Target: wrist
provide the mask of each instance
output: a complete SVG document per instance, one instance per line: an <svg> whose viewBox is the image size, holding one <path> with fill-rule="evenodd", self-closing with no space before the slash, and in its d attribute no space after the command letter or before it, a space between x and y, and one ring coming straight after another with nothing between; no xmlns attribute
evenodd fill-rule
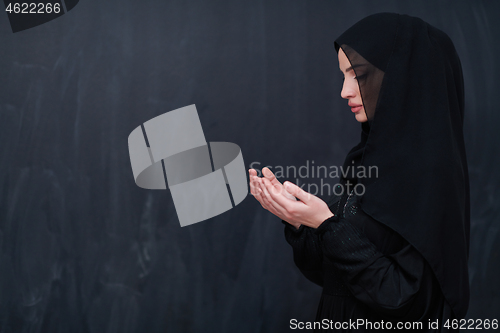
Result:
<svg viewBox="0 0 500 333"><path fill-rule="evenodd" d="M299 222L291 222L284 220L282 220L283 223L289 225L291 227L292 227L296 230L298 230L301 226L302 224Z"/></svg>
<svg viewBox="0 0 500 333"><path fill-rule="evenodd" d="M319 216L318 221L315 225L314 228L318 228L324 222L334 216L334 215L330 210L328 213L322 214L323 215Z"/></svg>

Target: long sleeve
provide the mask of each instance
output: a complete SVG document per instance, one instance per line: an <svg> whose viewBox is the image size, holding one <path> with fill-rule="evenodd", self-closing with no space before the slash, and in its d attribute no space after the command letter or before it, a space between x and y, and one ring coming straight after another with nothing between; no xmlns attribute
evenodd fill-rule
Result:
<svg viewBox="0 0 500 333"><path fill-rule="evenodd" d="M281 221L285 224L285 237L288 243L292 246L293 250L294 261L296 265L305 277L311 281L323 287L322 258L323 254L319 242L319 236L314 233L312 229L306 226L302 225L297 229L289 224L285 221Z"/></svg>
<svg viewBox="0 0 500 333"><path fill-rule="evenodd" d="M285 230L284 230L286 241L292 246L293 250L294 261L296 265L305 277L311 281L323 287L323 280L324 276L323 267L323 255L320 243L319 242L319 234L315 233L315 229L302 225L297 229L285 221L281 220L285 226ZM341 201L341 197L332 195L327 202L329 209L335 214Z"/></svg>
<svg viewBox="0 0 500 333"><path fill-rule="evenodd" d="M424 277L425 259L409 244L401 238L403 246L396 252L384 255L370 239L345 218L335 219L331 218L325 221L319 228L314 230L314 234L318 236L324 256L340 271L344 281L355 298L378 311L396 317L405 316L409 311L422 283ZM377 223L373 223L370 228L378 228ZM380 231L387 233L387 229Z"/></svg>
<svg viewBox="0 0 500 333"><path fill-rule="evenodd" d="M281 220L285 227L284 233L286 241L292 246L293 250L294 261L296 265L305 277L311 281L323 287L323 255L320 243L319 242L319 236L312 228L302 225L297 229L285 221ZM333 195L327 202L328 206L332 212L336 212L336 210L341 198Z"/></svg>

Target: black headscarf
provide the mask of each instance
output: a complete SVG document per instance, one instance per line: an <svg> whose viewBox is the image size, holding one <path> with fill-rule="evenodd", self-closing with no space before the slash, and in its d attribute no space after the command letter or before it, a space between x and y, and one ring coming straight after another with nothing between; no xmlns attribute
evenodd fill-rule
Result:
<svg viewBox="0 0 500 333"><path fill-rule="evenodd" d="M463 136L464 98L464 86L460 61L451 39L443 32L418 18L392 13L380 13L369 16L355 24L335 41L337 52L342 48L355 70L365 111L369 120L362 125L362 138L360 144L353 148L346 158L345 165L374 166L378 167L378 177L360 178L356 180L366 188L359 204L365 213L396 231L421 253L430 265L441 287L443 293L458 319L465 317L469 303L468 264L470 221L469 186L468 171Z"/></svg>

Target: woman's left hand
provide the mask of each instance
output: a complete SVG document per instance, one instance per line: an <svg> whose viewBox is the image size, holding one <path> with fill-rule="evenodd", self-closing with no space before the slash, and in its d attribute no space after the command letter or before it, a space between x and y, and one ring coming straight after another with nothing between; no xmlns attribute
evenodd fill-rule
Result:
<svg viewBox="0 0 500 333"><path fill-rule="evenodd" d="M314 228L316 228L333 215L326 203L321 199L303 190L296 185L288 181L283 184L284 188L288 193L283 193L283 187L277 182L275 177L271 170L266 167L261 171L265 177L251 176L251 181L257 190L255 197L262 205L266 209L283 220L297 227L301 224ZM301 201L294 201L289 199L290 194L299 199Z"/></svg>

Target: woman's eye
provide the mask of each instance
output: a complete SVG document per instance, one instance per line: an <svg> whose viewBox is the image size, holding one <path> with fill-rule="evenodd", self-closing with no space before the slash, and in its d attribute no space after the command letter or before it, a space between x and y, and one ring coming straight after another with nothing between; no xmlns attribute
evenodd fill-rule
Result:
<svg viewBox="0 0 500 333"><path fill-rule="evenodd" d="M359 75L354 78L354 79L358 80L358 81L366 78L367 74L361 74L363 75Z"/></svg>

